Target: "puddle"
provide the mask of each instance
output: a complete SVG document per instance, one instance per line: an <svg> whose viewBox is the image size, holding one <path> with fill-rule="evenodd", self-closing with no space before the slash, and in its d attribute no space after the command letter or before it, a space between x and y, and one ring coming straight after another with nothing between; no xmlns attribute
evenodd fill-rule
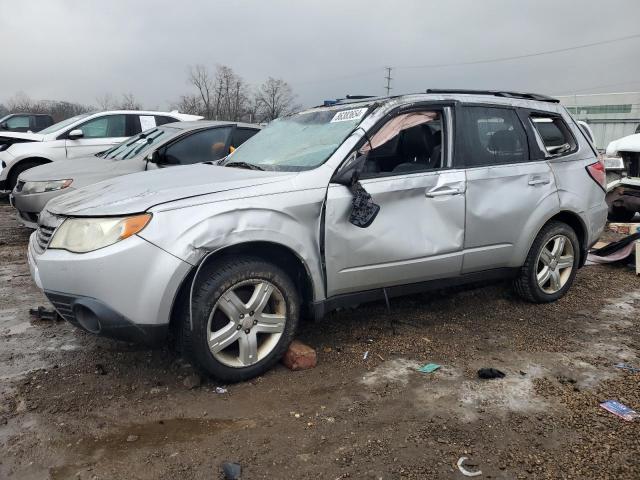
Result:
<svg viewBox="0 0 640 480"><path fill-rule="evenodd" d="M71 478L79 471L100 460L117 458L121 460L125 456L141 449L150 448L155 450L181 443L198 441L203 438L217 435L228 431L252 428L256 427L256 422L251 420L183 418L175 418L146 423L128 425L97 439L91 438L83 438L77 441L74 446L65 450L71 454L76 461L57 467L52 467L49 471L52 480L59 480ZM126 440L134 437L134 441Z"/></svg>

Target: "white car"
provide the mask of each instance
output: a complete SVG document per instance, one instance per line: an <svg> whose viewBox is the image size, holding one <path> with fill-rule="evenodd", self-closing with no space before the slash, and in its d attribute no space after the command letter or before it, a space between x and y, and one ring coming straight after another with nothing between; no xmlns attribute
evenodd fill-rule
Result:
<svg viewBox="0 0 640 480"><path fill-rule="evenodd" d="M0 192L9 192L14 188L19 174L30 168L55 161L86 157L106 150L141 132L160 125L174 122L199 120L204 117L173 112L135 111L118 110L78 115L53 125L37 133L0 132Z"/></svg>

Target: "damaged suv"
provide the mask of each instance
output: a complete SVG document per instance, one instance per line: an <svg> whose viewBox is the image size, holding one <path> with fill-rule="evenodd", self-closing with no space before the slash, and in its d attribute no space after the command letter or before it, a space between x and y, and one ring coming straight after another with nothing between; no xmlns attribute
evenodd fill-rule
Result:
<svg viewBox="0 0 640 480"><path fill-rule="evenodd" d="M607 195L606 199L609 206L609 217L610 221L630 222L640 210L640 132L611 142L608 146L606 152L605 164L607 171Z"/></svg>
<svg viewBox="0 0 640 480"><path fill-rule="evenodd" d="M224 381L239 381L263 373L282 356L296 332L301 314L319 318L335 308L461 283L512 277L517 293L530 302L550 302L564 296L604 227L607 211L604 199L604 168L582 130L556 100L539 95L504 92L429 91L425 94L370 99L311 109L276 120L220 162L135 174L86 187L49 201L30 240L28 256L32 276L63 318L89 332L128 340L159 341L173 331L183 352L205 371ZM540 125L555 131L555 135L540 135Z"/></svg>

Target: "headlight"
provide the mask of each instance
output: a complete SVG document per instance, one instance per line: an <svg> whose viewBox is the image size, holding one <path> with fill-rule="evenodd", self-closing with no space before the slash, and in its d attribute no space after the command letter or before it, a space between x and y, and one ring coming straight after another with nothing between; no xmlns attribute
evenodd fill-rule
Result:
<svg viewBox="0 0 640 480"><path fill-rule="evenodd" d="M71 179L65 179L63 180L39 181L29 181L25 182L20 192L26 194L42 193L47 192L59 190L66 188L70 186L73 180Z"/></svg>
<svg viewBox="0 0 640 480"><path fill-rule="evenodd" d="M67 218L56 231L48 247L52 249L63 249L77 253L85 253L105 247L127 238L139 232L147 225L151 218L151 214L142 214L134 216L115 218Z"/></svg>
<svg viewBox="0 0 640 480"><path fill-rule="evenodd" d="M606 170L624 170L624 163L622 158L618 156L606 156L602 159Z"/></svg>

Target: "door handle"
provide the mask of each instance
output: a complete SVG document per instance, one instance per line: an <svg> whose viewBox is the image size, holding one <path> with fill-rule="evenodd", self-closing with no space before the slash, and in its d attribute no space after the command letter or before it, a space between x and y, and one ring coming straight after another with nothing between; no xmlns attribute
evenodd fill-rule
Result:
<svg viewBox="0 0 640 480"><path fill-rule="evenodd" d="M537 185L548 184L550 183L550 179L548 178L542 179L544 178L533 178L528 181L528 185L534 186Z"/></svg>
<svg viewBox="0 0 640 480"><path fill-rule="evenodd" d="M440 196L455 195L460 194L463 192L461 190L453 188L448 188L444 189L441 189L437 190L433 189L432 190L428 190L424 193L427 198L442 197Z"/></svg>

